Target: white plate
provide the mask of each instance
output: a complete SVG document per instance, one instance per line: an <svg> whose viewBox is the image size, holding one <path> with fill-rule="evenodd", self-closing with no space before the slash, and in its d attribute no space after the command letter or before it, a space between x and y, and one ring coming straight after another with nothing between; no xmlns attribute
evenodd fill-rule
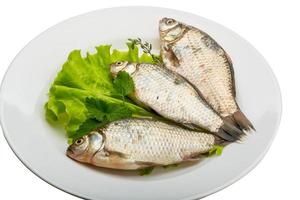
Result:
<svg viewBox="0 0 300 200"><path fill-rule="evenodd" d="M153 200L161 199L165 200L194 199L209 195L233 183L249 172L263 157L271 144L280 121L281 111L281 100L280 91L276 80L270 68L262 56L248 43L235 33L220 25L196 15L170 9L149 7L124 7L101 10L85 14L65 21L49 29L30 42L16 57L12 63L2 83L0 103L1 124L6 138L11 147L20 160L33 172L41 178L56 187L74 195L88 199L114 200L119 199L142 200L140 199ZM171 17L195 26L205 31L218 41L230 55L234 65L237 89L237 100L241 108L254 124L257 131L248 137L244 144L233 144L225 148L222 156L206 160L205 162L168 170L157 170L153 175L141 177L131 173L92 168L75 162L65 156L67 142L63 135L63 130L52 127L45 121L43 106L47 99L47 92L51 83L67 57L68 53L75 48L94 52L93 47L100 44L112 44L116 48L124 49L127 38L134 38L139 37L152 43L158 50L158 20L162 17Z"/></svg>

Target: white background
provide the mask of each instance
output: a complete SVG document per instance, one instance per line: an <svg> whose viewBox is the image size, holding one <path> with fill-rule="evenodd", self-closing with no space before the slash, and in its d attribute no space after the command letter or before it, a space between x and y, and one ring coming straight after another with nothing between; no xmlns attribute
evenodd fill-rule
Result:
<svg viewBox="0 0 300 200"><path fill-rule="evenodd" d="M5 71L16 54L34 37L49 27L67 18L97 9L115 6L140 5L147 5L174 8L194 13L217 22L235 31L256 47L270 64L280 83L283 100L283 115L278 134L271 148L261 163L245 177L231 186L206 198L208 200L229 200L241 199L245 200L260 199L300 199L299 191L300 165L299 159L300 150L299 146L300 134L298 127L300 120L298 115L300 99L299 91L300 85L300 6L296 1L288 0L282 1L270 0L249 0L245 1L237 0L206 0L185 1L169 0L153 0L146 2L130 0L108 1L91 0L87 1L71 0L51 0L46 1L34 0L11 0L7 1L0 1L0 80L4 75ZM1 133L0 138L0 199L16 199L73 200L78 199L49 185L30 172L17 158L12 152Z"/></svg>

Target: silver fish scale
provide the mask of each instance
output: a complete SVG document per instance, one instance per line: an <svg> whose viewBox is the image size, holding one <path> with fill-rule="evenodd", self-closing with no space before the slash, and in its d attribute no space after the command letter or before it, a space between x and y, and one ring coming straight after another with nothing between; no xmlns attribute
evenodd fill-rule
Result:
<svg viewBox="0 0 300 200"><path fill-rule="evenodd" d="M210 150L213 146L215 142L214 136L209 134L191 131L161 122L152 120L140 119L125 119L110 124L104 129L105 139L105 149L110 152L117 152L122 154L129 160L137 162L152 163L160 165L167 165L173 163L178 163L188 159L195 154L204 153Z"/></svg>
<svg viewBox="0 0 300 200"><path fill-rule="evenodd" d="M223 123L222 119L200 98L196 90L187 82L181 77L165 68L149 64L140 64L136 72L132 76L135 86L135 97L144 104L150 107L164 117L184 124L194 124L216 133Z"/></svg>
<svg viewBox="0 0 300 200"><path fill-rule="evenodd" d="M233 92L233 86L230 67L224 50L213 40L209 36L195 28L192 28L186 32L180 40L172 44L172 50L178 59L181 66L174 67L169 61L164 62L168 68L178 73L186 78L199 89L206 100L223 118L237 111L238 109Z"/></svg>

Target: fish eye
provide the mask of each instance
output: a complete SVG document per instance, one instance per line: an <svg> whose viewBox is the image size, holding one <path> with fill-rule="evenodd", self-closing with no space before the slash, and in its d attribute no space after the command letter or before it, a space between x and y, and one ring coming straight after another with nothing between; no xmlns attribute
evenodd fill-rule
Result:
<svg viewBox="0 0 300 200"><path fill-rule="evenodd" d="M172 19L168 19L166 22L167 25L171 25L176 21Z"/></svg>
<svg viewBox="0 0 300 200"><path fill-rule="evenodd" d="M81 139L77 139L75 142L76 145L81 145L84 141L84 139L80 138Z"/></svg>
<svg viewBox="0 0 300 200"><path fill-rule="evenodd" d="M116 65L120 66L121 65L124 63L122 61L118 61L117 63L116 61Z"/></svg>

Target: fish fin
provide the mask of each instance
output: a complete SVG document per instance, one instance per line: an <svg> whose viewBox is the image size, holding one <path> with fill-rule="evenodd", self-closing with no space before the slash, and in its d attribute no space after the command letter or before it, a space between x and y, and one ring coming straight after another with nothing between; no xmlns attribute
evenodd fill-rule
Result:
<svg viewBox="0 0 300 200"><path fill-rule="evenodd" d="M243 136L244 138L245 134L243 131L231 124L226 121L223 122L225 123L221 126L216 134L218 136L227 141L232 142L240 141Z"/></svg>
<svg viewBox="0 0 300 200"><path fill-rule="evenodd" d="M192 162L198 161L202 159L201 158L200 156L198 157L196 157L184 158L183 161Z"/></svg>
<svg viewBox="0 0 300 200"><path fill-rule="evenodd" d="M135 103L141 107L142 107L148 111L153 113L157 115L158 116L160 116L160 114L149 106L145 104L136 98L136 96L134 92L133 94L129 95L129 98Z"/></svg>
<svg viewBox="0 0 300 200"><path fill-rule="evenodd" d="M194 130L192 129L197 129L198 127L197 128L194 124L188 123L183 123L181 124L188 128Z"/></svg>
<svg viewBox="0 0 300 200"><path fill-rule="evenodd" d="M231 143L231 142L228 141L223 139L224 138L219 137L215 135L214 136L215 140L214 141L214 145L226 146L227 145Z"/></svg>
<svg viewBox="0 0 300 200"><path fill-rule="evenodd" d="M103 149L103 150L94 155L89 163L90 163L96 166L107 168L117 169L132 170L140 169L141 168L145 167L147 166L142 166L137 164L125 154L120 152L114 151L110 151Z"/></svg>
<svg viewBox="0 0 300 200"><path fill-rule="evenodd" d="M181 123L183 126L192 130L196 130L202 132L207 132L207 130L194 124L190 123Z"/></svg>
<svg viewBox="0 0 300 200"><path fill-rule="evenodd" d="M134 94L136 93L133 93L129 95L129 98L135 103L149 111L152 111L152 109L148 106L144 104L144 103L137 99L136 95Z"/></svg>
<svg viewBox="0 0 300 200"><path fill-rule="evenodd" d="M247 117L239 110L237 111L231 115L231 117L240 128L246 131L250 131L251 129L255 131L256 131L253 125Z"/></svg>
<svg viewBox="0 0 300 200"><path fill-rule="evenodd" d="M115 151L109 151L105 150L106 153L108 157L111 157L116 156L123 159L127 159L129 157L127 155L121 152Z"/></svg>
<svg viewBox="0 0 300 200"><path fill-rule="evenodd" d="M136 161L131 160L126 154L116 151L109 151L108 153L108 157L111 162L115 165L115 168L119 168L116 166L120 165L123 166L127 166L128 169L142 169L150 167L161 166L163 165L161 164L152 162Z"/></svg>
<svg viewBox="0 0 300 200"><path fill-rule="evenodd" d="M142 166L147 167L162 166L162 164L153 162L139 161L135 161L136 164Z"/></svg>
<svg viewBox="0 0 300 200"><path fill-rule="evenodd" d="M164 63L166 66L167 67L177 67L181 64L179 64L179 59L177 57L171 49L170 47L166 46L162 46L161 49L161 56L163 59ZM168 62L165 61L168 60Z"/></svg>
<svg viewBox="0 0 300 200"><path fill-rule="evenodd" d="M215 135L225 140L226 141L230 142L234 142L236 141L235 137L234 137L230 135L224 130L221 128L220 128L217 133L214 133Z"/></svg>
<svg viewBox="0 0 300 200"><path fill-rule="evenodd" d="M228 142L233 142L237 140L239 140L240 136L239 134L236 134L233 136L226 131L222 129L223 125L219 130L217 133L212 133L215 137L215 144L219 144L219 145L223 144L224 145L228 144ZM187 128L196 131L194 130L201 132L207 132L207 130L194 124L190 123L182 123L183 126ZM234 127L234 130L236 130L237 128ZM229 126L232 127L230 124ZM228 127L227 126L227 125L224 126ZM230 128L225 128L228 129ZM238 129L240 131L242 130L240 130ZM210 133L209 131L208 133Z"/></svg>
<svg viewBox="0 0 300 200"><path fill-rule="evenodd" d="M193 153L189 155L187 155L182 157L182 161L186 162L185 161L193 162L201 160L202 156L202 154L200 153Z"/></svg>
<svg viewBox="0 0 300 200"><path fill-rule="evenodd" d="M233 115L231 115L224 117L223 120L230 124L231 124L236 127L242 130L235 120L234 121Z"/></svg>
<svg viewBox="0 0 300 200"><path fill-rule="evenodd" d="M235 98L236 96L236 88L235 83L234 72L233 65L232 61L230 57L225 51L224 49L224 54L226 58L227 59L231 74L232 88L232 93Z"/></svg>

